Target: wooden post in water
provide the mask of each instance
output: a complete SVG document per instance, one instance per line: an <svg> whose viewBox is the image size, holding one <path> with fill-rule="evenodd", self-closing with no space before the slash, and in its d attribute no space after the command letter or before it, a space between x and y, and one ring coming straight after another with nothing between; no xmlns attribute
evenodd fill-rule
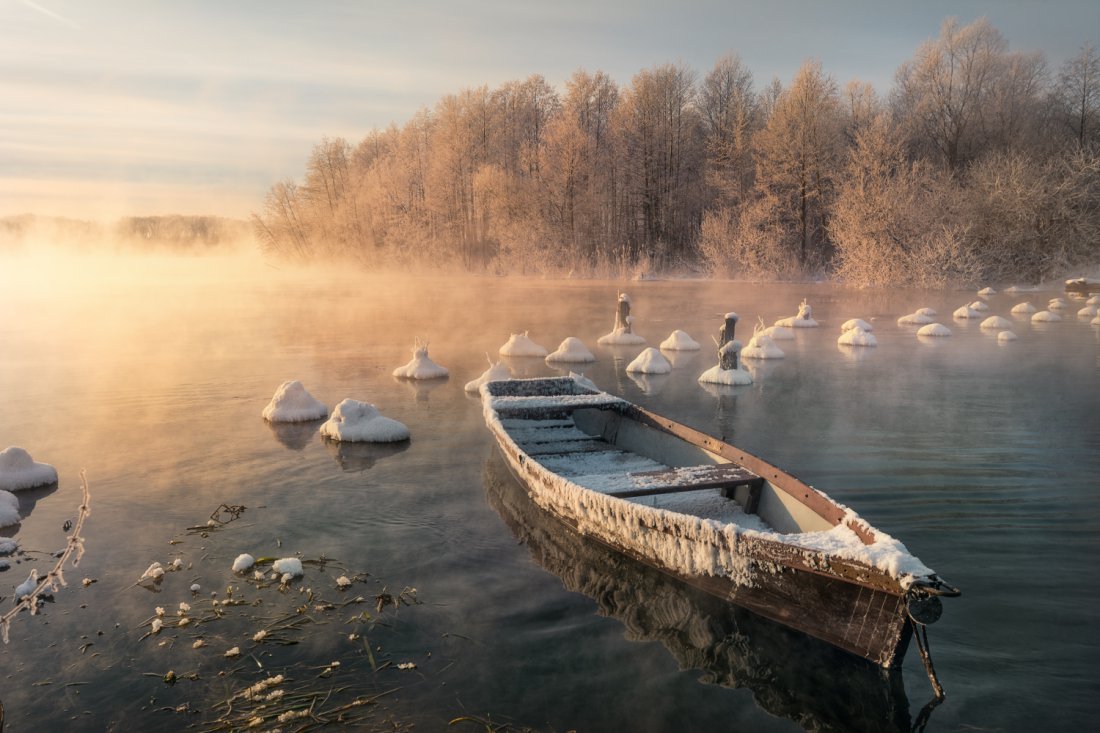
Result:
<svg viewBox="0 0 1100 733"><path fill-rule="evenodd" d="M724 323L720 332L718 353L720 368L724 370L734 370L738 368L738 363L739 349L732 347L726 348L727 344L731 344L734 340L735 329L738 319L738 314L730 312L726 314Z"/></svg>
<svg viewBox="0 0 1100 733"><path fill-rule="evenodd" d="M618 298L615 322L615 330L624 333L631 333L630 314L630 301L629 296L625 293L620 293Z"/></svg>

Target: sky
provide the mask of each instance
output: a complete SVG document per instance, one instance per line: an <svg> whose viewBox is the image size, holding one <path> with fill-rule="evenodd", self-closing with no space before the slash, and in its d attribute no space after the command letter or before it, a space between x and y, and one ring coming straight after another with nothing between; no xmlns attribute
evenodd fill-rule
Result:
<svg viewBox="0 0 1100 733"><path fill-rule="evenodd" d="M1100 47L1100 3L1095 0L816 0L539 0L429 0L312 2L225 0L0 0L0 217L25 213L109 221L125 215L204 214L245 218L259 210L270 184L285 178L301 179L310 149L326 135L357 142L372 129L401 124L449 93L540 74L560 92L574 70L603 71L624 87L638 71L665 63L681 63L703 75L726 53L738 53L760 87L777 77L786 84L805 59L816 59L841 85L857 77L887 94L895 71L953 15L965 24L985 15L1017 51L1043 51L1053 70L1088 42Z"/></svg>

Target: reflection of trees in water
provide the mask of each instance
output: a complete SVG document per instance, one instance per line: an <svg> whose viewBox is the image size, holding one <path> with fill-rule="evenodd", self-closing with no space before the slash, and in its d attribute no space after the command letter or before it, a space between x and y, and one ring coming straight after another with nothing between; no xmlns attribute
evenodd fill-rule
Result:
<svg viewBox="0 0 1100 733"><path fill-rule="evenodd" d="M584 594L596 601L599 613L623 623L627 640L662 642L683 669L701 669L701 681L732 688L748 688L761 708L771 714L787 718L812 731L910 731L909 707L900 670L888 671L846 653L826 643L794 631L697 590L580 535L537 507L507 468L496 449L482 471L489 502L540 566L560 578L567 590Z"/></svg>
<svg viewBox="0 0 1100 733"><path fill-rule="evenodd" d="M410 440L382 443L337 441L323 438L325 445L344 471L351 472L358 472L369 469L374 466L377 461L401 453L409 448Z"/></svg>
<svg viewBox="0 0 1100 733"><path fill-rule="evenodd" d="M315 420L303 422L267 422L277 440L287 448L296 451L301 451L308 445L324 420Z"/></svg>

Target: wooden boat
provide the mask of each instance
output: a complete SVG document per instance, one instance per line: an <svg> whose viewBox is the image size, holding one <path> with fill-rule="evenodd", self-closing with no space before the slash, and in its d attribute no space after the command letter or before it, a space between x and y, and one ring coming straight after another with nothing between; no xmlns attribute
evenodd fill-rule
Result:
<svg viewBox="0 0 1100 733"><path fill-rule="evenodd" d="M1100 293L1100 280L1093 279L1082 277L1067 279L1065 282L1065 290L1069 293L1075 293L1083 295L1095 294Z"/></svg>
<svg viewBox="0 0 1100 733"><path fill-rule="evenodd" d="M581 377L493 381L481 386L484 415L506 462L537 505L577 531L704 591L887 668L899 668L914 631L938 619L943 607L938 596L959 595L894 539L870 526L859 515L784 471L736 447L599 390ZM942 695L921 636L917 633L924 662L938 697Z"/></svg>

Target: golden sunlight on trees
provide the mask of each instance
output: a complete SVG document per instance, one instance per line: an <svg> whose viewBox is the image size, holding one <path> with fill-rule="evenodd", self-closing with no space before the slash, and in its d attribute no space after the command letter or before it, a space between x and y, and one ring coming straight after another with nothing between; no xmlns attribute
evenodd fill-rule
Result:
<svg viewBox="0 0 1100 733"><path fill-rule="evenodd" d="M370 132L357 145L338 138L320 140L308 158L302 180L274 183L252 225L267 252L296 259L341 258L370 267L452 267L481 272L612 274L673 270L758 278L832 276L857 285L934 286L1047 279L1100 260L1100 55L1089 45L1053 73L1040 53L1011 52L1008 41L984 18L964 26L951 18L896 71L893 89L878 91L859 79L838 83L817 61L806 62L786 85L776 78L757 89L751 72L735 53L723 57L702 77L680 63L642 69L622 88L605 73L579 70L557 91L540 76L459 91L402 124Z"/></svg>

